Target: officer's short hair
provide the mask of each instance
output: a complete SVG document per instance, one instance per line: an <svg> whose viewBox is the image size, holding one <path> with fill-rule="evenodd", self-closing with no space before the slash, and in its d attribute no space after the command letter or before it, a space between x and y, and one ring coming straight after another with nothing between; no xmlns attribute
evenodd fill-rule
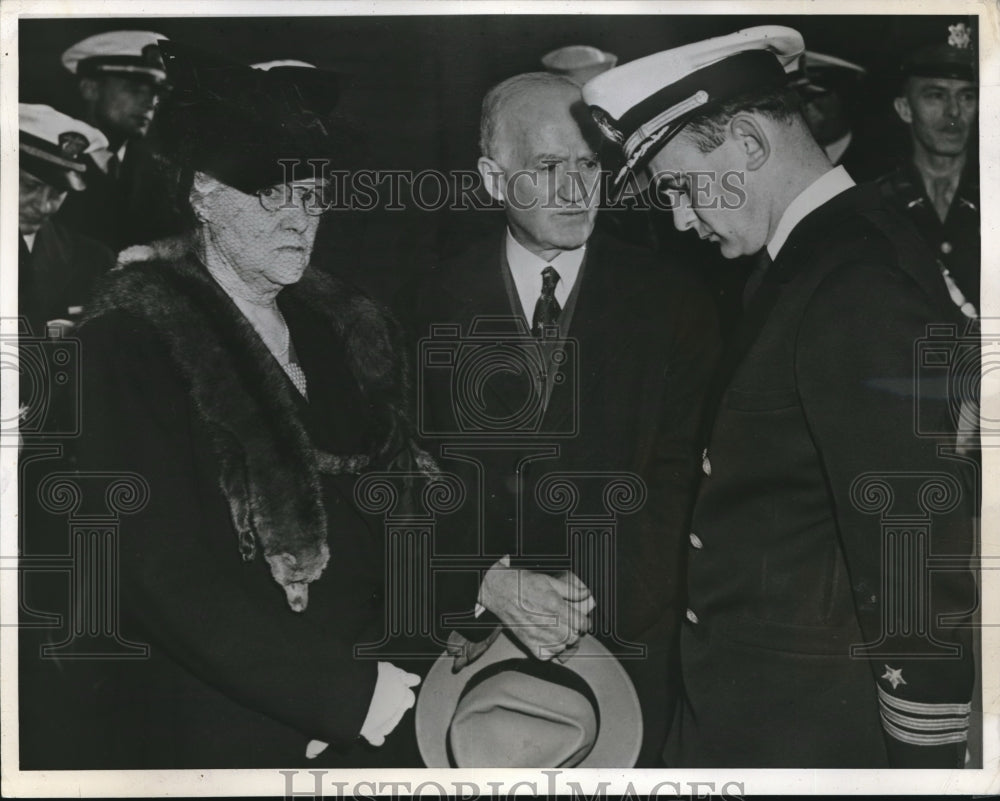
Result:
<svg viewBox="0 0 1000 801"><path fill-rule="evenodd" d="M546 72L533 72L518 75L503 81L489 90L483 99L480 124L480 149L483 156L496 159L500 149L501 141L500 132L505 108L509 102L523 92L532 89L545 86L568 86L575 90L580 88L567 77Z"/></svg>
<svg viewBox="0 0 1000 801"><path fill-rule="evenodd" d="M723 144L726 138L728 124L738 113L755 112L771 119L782 122L790 122L796 119L803 121L801 98L795 90L790 88L780 88L774 90L740 95L715 107L709 112L697 114L688 121L681 134L691 140L702 153L709 153Z"/></svg>

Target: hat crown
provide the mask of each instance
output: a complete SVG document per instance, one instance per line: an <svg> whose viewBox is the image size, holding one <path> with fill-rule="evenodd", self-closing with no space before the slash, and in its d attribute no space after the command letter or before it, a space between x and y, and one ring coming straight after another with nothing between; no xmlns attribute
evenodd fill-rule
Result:
<svg viewBox="0 0 1000 801"><path fill-rule="evenodd" d="M614 55L603 51L596 47L588 45L570 45L549 52L541 59L543 66L549 69L560 70L570 70L594 66L617 59Z"/></svg>
<svg viewBox="0 0 1000 801"><path fill-rule="evenodd" d="M520 768L573 767L580 763L593 748L599 726L597 714L590 700L582 693L571 687L512 669L500 672L487 678L468 691L459 702L449 728L449 743L456 767L507 767Z"/></svg>
<svg viewBox="0 0 1000 801"><path fill-rule="evenodd" d="M19 131L37 138L53 146L53 150L58 151L70 158L77 158L84 153L107 147L108 143L103 133L87 123L63 113L46 104L33 104L19 103Z"/></svg>
<svg viewBox="0 0 1000 801"><path fill-rule="evenodd" d="M599 75L583 85L583 96L595 120L607 137L622 146L626 161L613 182L613 187L620 187L627 173L643 169L668 140L679 132L691 117L707 107L744 94L787 87L789 78L805 49L802 35L794 29L782 26L757 26L726 35L684 45L639 59Z"/></svg>
<svg viewBox="0 0 1000 801"><path fill-rule="evenodd" d="M631 767L636 763L642 740L642 715L635 689L621 664L608 649L590 634L580 640L575 654L562 665L540 662L503 631L477 659L456 672L453 668L453 655L446 650L429 671L417 700L415 722L420 753L427 767L478 766L513 767L559 767Z"/></svg>
<svg viewBox="0 0 1000 801"><path fill-rule="evenodd" d="M950 78L971 81L976 81L978 70L978 62L975 45L974 29L965 22L958 22L947 26L946 31L939 31L931 42L913 50L904 57L901 64L901 74L922 77Z"/></svg>
<svg viewBox="0 0 1000 801"><path fill-rule="evenodd" d="M46 105L21 103L19 107L19 134L20 168L48 184L63 189L79 190L84 188L82 177L86 172L85 154L109 146L103 133L84 122L62 113Z"/></svg>
<svg viewBox="0 0 1000 801"><path fill-rule="evenodd" d="M292 67L296 68L311 69L316 70L316 66L308 62L294 59L280 59L255 63L250 65L255 69L267 71L277 68L288 68Z"/></svg>
<svg viewBox="0 0 1000 801"><path fill-rule="evenodd" d="M91 36L74 44L62 54L61 61L68 72L84 77L92 77L103 74L119 74L139 78L152 79L158 82L164 80L165 72L158 50L158 43L167 38L153 31L118 30L105 32Z"/></svg>
<svg viewBox="0 0 1000 801"><path fill-rule="evenodd" d="M583 87L584 100L589 104L602 107L616 119L620 119L627 110L656 91L692 73L748 50L764 50L771 53L786 71L794 71L796 58L805 51L804 41L799 31L783 26L756 26L726 35L684 45L640 58L597 76Z"/></svg>
<svg viewBox="0 0 1000 801"><path fill-rule="evenodd" d="M174 161L210 174L230 185L249 193L287 181L283 161L291 160L302 163L295 174L313 174L304 162L334 155L328 122L312 109L297 81L281 74L287 70L312 73L317 70L293 67L264 70L228 61L195 48L175 42L163 42L162 52L173 91L161 107L159 114L164 149Z"/></svg>

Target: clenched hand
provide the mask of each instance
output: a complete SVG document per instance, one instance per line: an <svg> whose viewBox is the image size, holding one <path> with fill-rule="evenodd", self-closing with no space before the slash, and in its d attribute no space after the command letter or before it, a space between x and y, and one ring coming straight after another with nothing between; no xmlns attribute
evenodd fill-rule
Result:
<svg viewBox="0 0 1000 801"><path fill-rule="evenodd" d="M574 573L568 571L556 576L524 569L511 568L506 560L501 560L488 571L481 585L480 602L490 611L539 659L546 660L557 657L574 646L590 627L590 614L596 605L589 589Z"/></svg>

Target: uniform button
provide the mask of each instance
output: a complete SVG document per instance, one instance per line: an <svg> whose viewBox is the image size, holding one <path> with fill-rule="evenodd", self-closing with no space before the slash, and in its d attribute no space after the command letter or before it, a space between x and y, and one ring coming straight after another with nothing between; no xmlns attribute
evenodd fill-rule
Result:
<svg viewBox="0 0 1000 801"><path fill-rule="evenodd" d="M703 456L702 467L703 472L707 476L711 476L712 470L712 466L707 454Z"/></svg>
<svg viewBox="0 0 1000 801"><path fill-rule="evenodd" d="M946 255L952 253L953 247L951 243L947 241L943 241L940 246L941 252Z"/></svg>
<svg viewBox="0 0 1000 801"><path fill-rule="evenodd" d="M699 549L703 549L703 543L697 535L692 531L689 536L690 543L694 548Z"/></svg>
<svg viewBox="0 0 1000 801"><path fill-rule="evenodd" d="M686 616L687 620L693 624L699 624L699 619L695 612L689 608L686 611Z"/></svg>

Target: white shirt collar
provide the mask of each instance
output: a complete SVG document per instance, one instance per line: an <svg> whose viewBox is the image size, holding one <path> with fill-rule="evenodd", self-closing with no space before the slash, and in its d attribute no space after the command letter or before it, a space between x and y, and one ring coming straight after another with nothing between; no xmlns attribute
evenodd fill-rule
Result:
<svg viewBox="0 0 1000 801"><path fill-rule="evenodd" d="M839 163L851 142L854 134L849 130L844 136L825 146L824 150L831 163L835 165Z"/></svg>
<svg viewBox="0 0 1000 801"><path fill-rule="evenodd" d="M108 173L108 163L113 155L118 156L119 164L123 163L128 143L127 139L117 151L112 151L108 148L102 148L94 151L90 154L102 171Z"/></svg>
<svg viewBox="0 0 1000 801"><path fill-rule="evenodd" d="M37 230L33 233L21 235L30 254L33 250L33 249L37 235Z"/></svg>
<svg viewBox="0 0 1000 801"><path fill-rule="evenodd" d="M786 208L771 239L766 246L771 259L774 260L794 228L810 213L834 197L856 184L843 166L838 166L823 174L797 196Z"/></svg>
<svg viewBox="0 0 1000 801"><path fill-rule="evenodd" d="M562 251L550 261L545 261L519 243L508 227L505 245L506 257L521 305L524 316L530 326L533 318L535 306L542 289L542 272L546 266L551 265L558 273L560 277L555 289L555 296L561 307L565 308L568 298L577 279L585 254L586 244L576 249Z"/></svg>

